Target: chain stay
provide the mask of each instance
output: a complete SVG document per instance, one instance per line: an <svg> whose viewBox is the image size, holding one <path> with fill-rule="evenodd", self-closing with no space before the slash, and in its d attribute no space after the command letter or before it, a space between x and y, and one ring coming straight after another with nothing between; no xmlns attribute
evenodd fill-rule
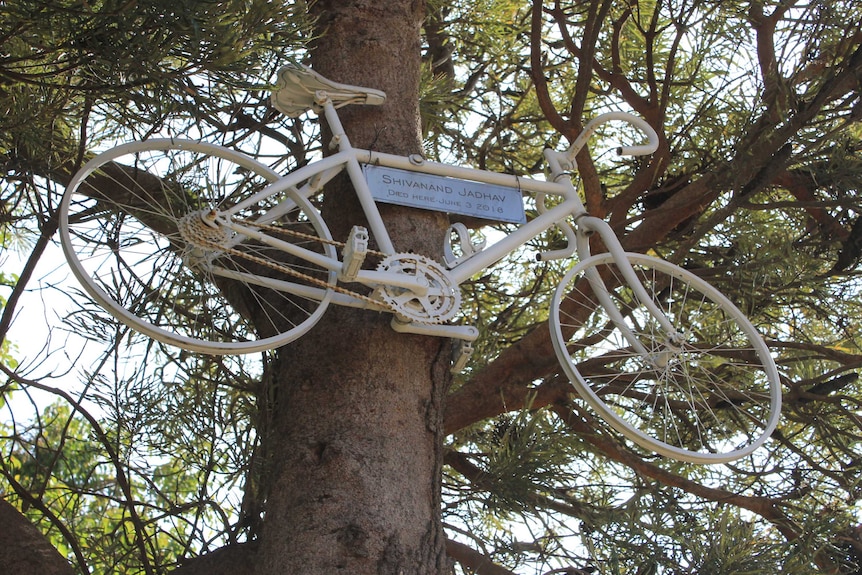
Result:
<svg viewBox="0 0 862 575"><path fill-rule="evenodd" d="M388 303L308 275L286 266L277 263L269 259L258 256L233 248L222 246L208 239L199 237L194 240L200 246L247 260L296 278L304 280L313 285L326 289L331 289L337 293L355 298L378 307L392 308ZM245 220L236 220L241 224L302 239L310 240L337 247L343 247L345 243L325 239L311 234L280 228L276 226L256 223ZM369 249L367 253L384 258L384 254Z"/></svg>
<svg viewBox="0 0 862 575"><path fill-rule="evenodd" d="M257 256L232 247L226 247L213 240L198 233L192 242L202 247L247 260L285 274L305 281L311 284L324 289L331 289L337 293L351 297L370 304L377 308L384 308L393 313L401 316L401 311L395 302L386 297L372 297L311 276L263 257ZM286 229L270 224L263 224L246 220L237 220L237 223L279 235L321 243L343 249L347 243L320 237L312 234ZM400 254L400 258L405 261L413 259L415 265L420 266L426 260L421 256L407 259L408 254ZM385 260L389 256L385 253L369 249L365 253ZM424 319L417 317L413 319L422 323L432 318ZM376 289L377 294L382 293Z"/></svg>

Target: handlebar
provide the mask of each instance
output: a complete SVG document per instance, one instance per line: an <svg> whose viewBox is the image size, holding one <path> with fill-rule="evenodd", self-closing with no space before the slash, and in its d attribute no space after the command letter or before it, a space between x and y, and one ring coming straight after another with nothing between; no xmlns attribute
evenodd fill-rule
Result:
<svg viewBox="0 0 862 575"><path fill-rule="evenodd" d="M659 141L657 133L646 121L639 117L623 112L609 112L598 116L586 124L582 131L565 152L558 152L548 149L544 150L544 155L551 168L552 172L560 172L577 167L575 157L600 125L612 121L624 121L637 128L647 136L648 142L644 144L628 146L621 146L616 149L617 155L629 155L634 156L651 154L657 149Z"/></svg>

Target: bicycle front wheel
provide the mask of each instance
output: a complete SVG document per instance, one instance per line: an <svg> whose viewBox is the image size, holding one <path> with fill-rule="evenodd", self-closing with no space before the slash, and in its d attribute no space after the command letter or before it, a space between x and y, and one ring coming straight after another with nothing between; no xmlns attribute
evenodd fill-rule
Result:
<svg viewBox="0 0 862 575"><path fill-rule="evenodd" d="M291 190L272 185L271 192L251 201L262 189L279 179L278 174L248 156L220 146L187 140L155 139L118 146L93 158L73 177L64 196L60 216L61 243L72 271L88 293L111 314L133 329L160 341L193 351L213 354L250 353L278 347L306 333L320 318L332 296L335 273L292 258L280 250L222 228L203 224L200 215L210 210L223 211L245 202L232 219L248 223L266 222L266 232L321 254L336 257L329 233L317 210ZM276 204L287 208L273 211Z"/></svg>
<svg viewBox="0 0 862 575"><path fill-rule="evenodd" d="M697 463L723 463L748 455L764 443L777 425L782 398L778 373L767 346L748 319L728 299L702 279L666 261L640 254L628 253L627 258L651 300L673 327L671 334L644 304L625 280L612 254L602 254L586 259L567 273L552 299L550 319L551 335L558 359L580 396L596 410L612 427L637 444L667 457ZM604 305L613 305L618 312L606 310L597 293L606 292L610 299Z"/></svg>

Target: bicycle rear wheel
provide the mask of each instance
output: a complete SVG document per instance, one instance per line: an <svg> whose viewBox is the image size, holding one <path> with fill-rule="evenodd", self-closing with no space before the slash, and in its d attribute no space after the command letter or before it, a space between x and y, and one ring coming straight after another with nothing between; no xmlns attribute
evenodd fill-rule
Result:
<svg viewBox="0 0 862 575"><path fill-rule="evenodd" d="M676 331L668 334L628 286L611 254L601 254L584 260L565 275L552 300L550 320L552 339L558 359L577 391L612 427L640 446L671 458L698 463L723 463L748 455L764 443L777 425L782 398L778 373L767 346L747 318L723 295L699 277L668 262L645 255L625 254L649 296ZM614 319L598 300L591 284L602 284L621 315Z"/></svg>
<svg viewBox="0 0 862 575"><path fill-rule="evenodd" d="M245 155L216 145L182 140L157 139L118 146L92 159L72 178L62 201L60 219L61 242L72 271L88 293L113 316L135 330L160 341L193 351L213 354L250 353L280 346L304 334L318 321L331 299L335 273L287 256L284 252L228 230L202 225L200 215L209 210L223 210L237 205L278 179L278 173ZM335 254L328 229L315 208L291 190L274 186L271 194L243 208L233 219L255 222L284 199L292 209L267 222L267 234L284 235L283 239L334 258ZM303 235L286 235L294 230Z"/></svg>

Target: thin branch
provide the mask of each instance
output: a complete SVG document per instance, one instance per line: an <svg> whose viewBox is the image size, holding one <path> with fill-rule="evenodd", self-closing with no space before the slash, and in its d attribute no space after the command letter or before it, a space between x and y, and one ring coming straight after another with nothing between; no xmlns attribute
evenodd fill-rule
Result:
<svg viewBox="0 0 862 575"><path fill-rule="evenodd" d="M40 235L33 248L5 305L2 316L0 316L0 342L5 340L16 311L17 305L27 286L37 265L58 227L59 219L57 211L52 211L40 227Z"/></svg>
<svg viewBox="0 0 862 575"><path fill-rule="evenodd" d="M144 525L136 510L130 483L124 472L119 456L113 447L109 438L95 417L88 412L79 402L64 390L46 385L40 382L22 377L0 362L0 370L13 380L21 384L39 389L63 398L72 407L85 418L92 428L95 436L105 449L109 458L115 469L117 482L127 501L126 508L136 532L135 542L140 553L144 570L147 575L154 575L154 568L150 564L143 535L144 531Z"/></svg>
<svg viewBox="0 0 862 575"><path fill-rule="evenodd" d="M529 494L524 502L533 505L538 508L545 509L590 523L595 523L600 515L609 510L572 502L565 503L539 493L539 489L537 485ZM472 483L470 484L480 490L492 492L496 491L494 484L483 470L470 461L465 454L451 450L444 456L444 463L449 466Z"/></svg>
<svg viewBox="0 0 862 575"><path fill-rule="evenodd" d="M710 501L730 504L756 513L774 525L789 542L796 539L801 535L801 529L777 507L772 498L744 496L718 488L707 487L689 479L672 473L644 460L634 453L626 449L609 437L596 431L597 427L586 420L584 415L562 406L555 406L554 410L564 423L610 459L626 465L641 475L658 481L667 486L679 488L687 492Z"/></svg>

